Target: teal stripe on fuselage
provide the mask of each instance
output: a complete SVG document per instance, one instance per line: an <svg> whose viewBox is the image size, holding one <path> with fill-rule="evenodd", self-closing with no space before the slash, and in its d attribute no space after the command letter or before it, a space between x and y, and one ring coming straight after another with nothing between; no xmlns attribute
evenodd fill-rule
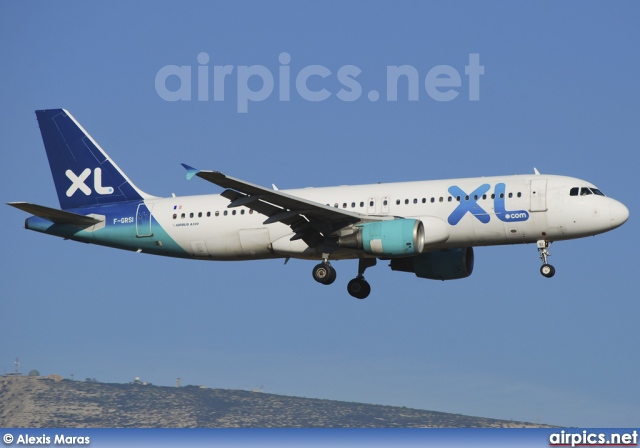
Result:
<svg viewBox="0 0 640 448"><path fill-rule="evenodd" d="M151 236L137 237L136 224L136 214L138 205L142 202L132 202L113 204L96 207L67 210L74 213L85 215L93 214L105 217L104 227L100 228L101 224L84 229L80 229L75 226L63 224L55 224L45 219L35 216L28 218L25 225L28 229L69 239L76 241L122 249L136 251L140 250L144 253L176 257L191 258L191 254L184 250L162 227L155 218L151 217ZM148 231L143 234L148 235Z"/></svg>

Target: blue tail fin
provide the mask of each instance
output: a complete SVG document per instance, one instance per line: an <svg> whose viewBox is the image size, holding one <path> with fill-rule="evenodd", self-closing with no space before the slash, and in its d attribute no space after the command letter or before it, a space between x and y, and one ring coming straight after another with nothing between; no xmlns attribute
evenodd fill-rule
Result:
<svg viewBox="0 0 640 448"><path fill-rule="evenodd" d="M139 200L152 197L137 188L75 119L69 112L63 109L36 110L37 118L51 169L61 208L70 209L94 205Z"/></svg>

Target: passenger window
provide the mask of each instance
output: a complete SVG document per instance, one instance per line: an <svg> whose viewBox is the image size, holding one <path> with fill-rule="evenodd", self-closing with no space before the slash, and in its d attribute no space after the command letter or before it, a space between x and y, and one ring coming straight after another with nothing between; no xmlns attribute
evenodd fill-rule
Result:
<svg viewBox="0 0 640 448"><path fill-rule="evenodd" d="M452 198L450 195L448 198L448 202L452 202Z"/></svg>
<svg viewBox="0 0 640 448"><path fill-rule="evenodd" d="M478 200L478 195L474 195L474 199L477 200Z"/></svg>
<svg viewBox="0 0 640 448"><path fill-rule="evenodd" d="M513 196L513 193L509 193L508 196L510 198L514 197Z"/></svg>
<svg viewBox="0 0 640 448"><path fill-rule="evenodd" d="M491 194L491 199L495 199L495 194Z"/></svg>
<svg viewBox="0 0 640 448"><path fill-rule="evenodd" d="M236 215L236 210L233 210L232 213L232 215Z"/></svg>
<svg viewBox="0 0 640 448"><path fill-rule="evenodd" d="M352 202L351 205L352 208L355 208L356 207L356 203L354 202ZM386 206L386 202L385 200L385 204Z"/></svg>
<svg viewBox="0 0 640 448"><path fill-rule="evenodd" d="M434 203L435 202L435 198L433 196L431 199L431 203Z"/></svg>
<svg viewBox="0 0 640 448"><path fill-rule="evenodd" d="M373 200L369 202L369 206L372 207L374 206L374 201Z"/></svg>
<svg viewBox="0 0 640 448"><path fill-rule="evenodd" d="M364 207L364 202L360 202L360 207Z"/></svg>
<svg viewBox="0 0 640 448"><path fill-rule="evenodd" d="M203 217L202 216L202 212L199 212L198 215L199 218Z"/></svg>
<svg viewBox="0 0 640 448"><path fill-rule="evenodd" d="M456 200L459 202L461 199L461 197L460 196L456 196Z"/></svg>
<svg viewBox="0 0 640 448"><path fill-rule="evenodd" d="M253 214L253 209L250 209L249 212L249 214Z"/></svg>
<svg viewBox="0 0 640 448"><path fill-rule="evenodd" d="M487 195L485 193L482 197L483 200L486 200L487 199Z"/></svg>
<svg viewBox="0 0 640 448"><path fill-rule="evenodd" d="M347 203L343 203L343 208L347 209L345 208L347 208Z"/></svg>
<svg viewBox="0 0 640 448"><path fill-rule="evenodd" d="M219 215L219 211L216 211L215 214L216 217L220 216Z"/></svg>
<svg viewBox="0 0 640 448"><path fill-rule="evenodd" d="M211 212L209 211L208 211L206 216L209 217L211 216Z"/></svg>
<svg viewBox="0 0 640 448"><path fill-rule="evenodd" d="M400 205L401 202L398 198L396 201L396 205Z"/></svg>
<svg viewBox="0 0 640 448"><path fill-rule="evenodd" d="M418 202L417 198L414 198L413 203L415 204L419 203Z"/></svg>
<svg viewBox="0 0 640 448"><path fill-rule="evenodd" d="M501 193L500 196L500 198L504 198L504 193Z"/></svg>
<svg viewBox="0 0 640 448"><path fill-rule="evenodd" d="M173 214L173 219L176 219L177 218L177 214Z"/></svg>
<svg viewBox="0 0 640 448"><path fill-rule="evenodd" d="M518 192L517 195L518 199L519 198L522 196L521 192Z"/></svg>
<svg viewBox="0 0 640 448"><path fill-rule="evenodd" d="M181 219L184 219L185 217L185 213L182 213L181 215Z"/></svg>
<svg viewBox="0 0 640 448"><path fill-rule="evenodd" d="M241 215L244 215L245 214L245 210L243 208L241 211Z"/></svg>
<svg viewBox="0 0 640 448"><path fill-rule="evenodd" d="M409 200L407 199L405 199L405 204L409 204Z"/></svg>
<svg viewBox="0 0 640 448"><path fill-rule="evenodd" d="M190 215L190 218L193 218L194 217L194 213L192 213L194 212L190 213L189 217Z"/></svg>
<svg viewBox="0 0 640 448"><path fill-rule="evenodd" d="M443 197L440 197L439 200L439 202L443 202Z"/></svg>
<svg viewBox="0 0 640 448"><path fill-rule="evenodd" d="M223 213L224 216L227 216L228 215L228 211L226 209Z"/></svg>
<svg viewBox="0 0 640 448"><path fill-rule="evenodd" d="M468 201L469 199L469 195L466 195L465 197L465 201Z"/></svg>
<svg viewBox="0 0 640 448"><path fill-rule="evenodd" d="M338 208L338 203L334 203L334 208Z"/></svg>
<svg viewBox="0 0 640 448"><path fill-rule="evenodd" d="M579 188L577 187L573 187L575 188L571 188L570 192L570 196L578 196L579 192Z"/></svg>
<svg viewBox="0 0 640 448"><path fill-rule="evenodd" d="M426 199L427 198L422 198L422 202L423 204L427 202Z"/></svg>

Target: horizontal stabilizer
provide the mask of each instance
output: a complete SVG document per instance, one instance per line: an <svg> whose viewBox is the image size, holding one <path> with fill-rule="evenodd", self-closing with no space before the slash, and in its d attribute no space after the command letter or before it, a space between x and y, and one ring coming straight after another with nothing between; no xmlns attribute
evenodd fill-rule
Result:
<svg viewBox="0 0 640 448"><path fill-rule="evenodd" d="M94 225L103 221L89 216L81 215L65 211L34 204L23 202L12 202L7 204L24 211L48 220L56 224L64 224L73 225L81 227L86 227Z"/></svg>

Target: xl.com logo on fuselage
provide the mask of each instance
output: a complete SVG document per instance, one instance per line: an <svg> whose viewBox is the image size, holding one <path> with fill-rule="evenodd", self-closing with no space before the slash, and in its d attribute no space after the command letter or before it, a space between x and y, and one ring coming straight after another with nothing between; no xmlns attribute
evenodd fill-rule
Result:
<svg viewBox="0 0 640 448"><path fill-rule="evenodd" d="M490 222L490 215L478 203L479 198L483 197L492 187L488 184L483 184L470 193L467 193L457 186L452 186L448 189L449 193L459 201L459 206L448 216L448 224L453 225L457 225L468 212L480 221L485 224ZM495 185L495 191L493 195L495 216L503 222L514 222L525 221L529 219L529 213L524 210L506 210L505 203L505 194L506 186L503 182Z"/></svg>

